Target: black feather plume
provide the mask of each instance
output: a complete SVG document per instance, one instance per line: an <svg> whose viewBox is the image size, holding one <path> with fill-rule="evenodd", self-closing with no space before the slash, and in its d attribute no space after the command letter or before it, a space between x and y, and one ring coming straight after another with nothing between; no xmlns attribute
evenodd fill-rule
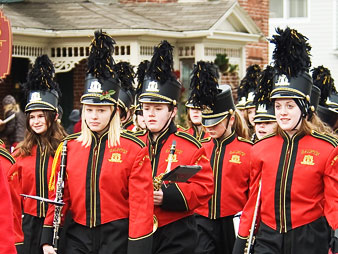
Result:
<svg viewBox="0 0 338 254"><path fill-rule="evenodd" d="M273 35L272 39L269 39L271 43L275 44L275 48L273 52L274 66L279 74L284 74L290 77L295 77L301 72L308 72L311 66L310 53L311 47L308 43L308 38L298 32L294 29L288 27L284 30L277 28L276 31L277 35Z"/></svg>
<svg viewBox="0 0 338 254"><path fill-rule="evenodd" d="M273 86L273 82L275 74L275 70L272 66L268 65L261 73L259 77L258 78L258 85L256 90L255 91L254 104L257 105L262 104L271 105L270 96Z"/></svg>
<svg viewBox="0 0 338 254"><path fill-rule="evenodd" d="M118 62L113 68L117 74L121 82L121 86L124 90L133 92L135 90L133 85L134 83L134 77L135 73L132 66L127 62Z"/></svg>
<svg viewBox="0 0 338 254"><path fill-rule="evenodd" d="M146 74L148 76L155 80L159 81L160 83L164 83L169 79L176 79L174 75L173 74L173 47L165 40L158 44L160 45L154 47L154 53L153 55Z"/></svg>
<svg viewBox="0 0 338 254"><path fill-rule="evenodd" d="M150 62L147 60L143 61L138 65L138 67L136 74L137 82L136 94L140 95L139 94L141 93L143 84L147 69L148 69Z"/></svg>
<svg viewBox="0 0 338 254"><path fill-rule="evenodd" d="M58 83L54 81L55 71L53 64L47 55L42 55L38 57L37 57L33 66L27 77L27 81L24 85L23 83L23 88L26 94L30 92L28 91L38 90L43 91L56 90L59 96L61 96L61 91L60 91Z"/></svg>
<svg viewBox="0 0 338 254"><path fill-rule="evenodd" d="M313 84L318 87L321 91L321 95L319 103L321 105L325 105L325 103L328 97L332 91L336 92L334 84L334 80L331 76L330 70L326 68L323 66L319 66L317 67L312 69L312 72Z"/></svg>
<svg viewBox="0 0 338 254"><path fill-rule="evenodd" d="M213 109L214 103L216 96L219 92L218 87L218 79L219 77L217 68L211 63L206 62L202 61L198 61L194 68L191 75L190 89L192 90L190 96L189 101L192 101L193 105L198 107L203 108L203 106L207 106Z"/></svg>
<svg viewBox="0 0 338 254"><path fill-rule="evenodd" d="M94 38L92 41L90 46L90 50L88 60L87 73L92 73L95 78L100 79L104 79L115 78L116 73L114 72L113 67L115 63L113 57L114 47L115 41L106 33L100 30L95 32Z"/></svg>
<svg viewBox="0 0 338 254"><path fill-rule="evenodd" d="M243 97L247 97L248 94L250 90L255 90L257 86L257 80L261 72L261 70L260 66L255 64L248 67L246 71L247 71L245 77L241 80L237 93L239 99Z"/></svg>

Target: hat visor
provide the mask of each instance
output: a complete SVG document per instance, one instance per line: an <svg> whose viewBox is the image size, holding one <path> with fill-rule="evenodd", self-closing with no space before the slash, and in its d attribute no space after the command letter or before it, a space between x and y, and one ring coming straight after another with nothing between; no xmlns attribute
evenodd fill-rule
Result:
<svg viewBox="0 0 338 254"><path fill-rule="evenodd" d="M25 108L25 112L33 111L38 110L45 110L58 111L57 108L50 104L46 103L39 103L33 102L35 103L27 104Z"/></svg>
<svg viewBox="0 0 338 254"><path fill-rule="evenodd" d="M276 117L271 115L256 115L254 118L254 123L270 122L274 122L276 121Z"/></svg>
<svg viewBox="0 0 338 254"><path fill-rule="evenodd" d="M81 99L81 103L83 104L90 105L116 105L116 101L114 100L106 100L108 99L101 100L97 97L93 97L87 96L89 97L84 97Z"/></svg>
<svg viewBox="0 0 338 254"><path fill-rule="evenodd" d="M225 119L228 115L228 114L225 115L217 117L207 117L207 118L202 115L202 125L205 127L212 127L218 124Z"/></svg>
<svg viewBox="0 0 338 254"><path fill-rule="evenodd" d="M270 99L279 99L277 98L286 99L305 99L305 95L303 94L301 94L295 90L287 90L277 89L274 91L272 91Z"/></svg>
<svg viewBox="0 0 338 254"><path fill-rule="evenodd" d="M157 97L148 96L144 96L138 100L140 101L138 102L145 103L156 103L167 104L171 104L172 102L173 101L169 101L163 98Z"/></svg>

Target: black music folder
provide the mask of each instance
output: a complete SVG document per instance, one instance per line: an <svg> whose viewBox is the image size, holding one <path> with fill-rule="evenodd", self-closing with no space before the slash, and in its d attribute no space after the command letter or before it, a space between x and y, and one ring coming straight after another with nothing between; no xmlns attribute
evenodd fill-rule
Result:
<svg viewBox="0 0 338 254"><path fill-rule="evenodd" d="M202 169L202 167L198 165L182 165L178 166L174 169L164 175L162 179L163 181L180 182L185 182L193 176Z"/></svg>

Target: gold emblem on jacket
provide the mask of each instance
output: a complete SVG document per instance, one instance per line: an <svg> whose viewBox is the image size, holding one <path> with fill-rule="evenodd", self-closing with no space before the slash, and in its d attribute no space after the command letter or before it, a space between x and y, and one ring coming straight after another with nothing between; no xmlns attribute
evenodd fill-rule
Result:
<svg viewBox="0 0 338 254"><path fill-rule="evenodd" d="M119 153L112 153L112 155L110 159L108 160L111 162L113 162L122 163L121 156L121 154Z"/></svg>
<svg viewBox="0 0 338 254"><path fill-rule="evenodd" d="M234 163L241 164L240 157L239 155L233 154L230 160L228 161Z"/></svg>
<svg viewBox="0 0 338 254"><path fill-rule="evenodd" d="M171 155L172 157L171 162L178 162L177 158L177 154L172 155L170 154L169 154L167 159L164 161L168 162L170 157Z"/></svg>
<svg viewBox="0 0 338 254"><path fill-rule="evenodd" d="M311 155L305 155L302 162L301 163L301 164L306 165L314 165L313 158L313 156Z"/></svg>

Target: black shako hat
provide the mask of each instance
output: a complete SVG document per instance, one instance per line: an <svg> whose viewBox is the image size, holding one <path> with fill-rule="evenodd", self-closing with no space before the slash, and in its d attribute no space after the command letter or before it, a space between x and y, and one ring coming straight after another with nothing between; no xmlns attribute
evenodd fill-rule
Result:
<svg viewBox="0 0 338 254"><path fill-rule="evenodd" d="M254 98L254 94L255 90L257 87L257 80L260 74L261 70L260 66L256 64L250 66L246 69L246 73L245 77L241 80L239 87L237 91L238 98L238 102L235 106L239 109L244 109L251 108L255 107L254 102L253 104Z"/></svg>
<svg viewBox="0 0 338 254"><path fill-rule="evenodd" d="M218 77L219 77L217 68L211 63L199 61L194 67L191 77L190 89L192 90L189 100L194 106L202 109L202 125L205 127L211 127L216 125L226 118L228 116L233 114L235 110L235 105L233 99L231 88L229 85L218 86Z"/></svg>
<svg viewBox="0 0 338 254"><path fill-rule="evenodd" d="M274 66L276 73L274 80L273 88L271 94L271 99L284 98L293 98L300 107L302 111L302 116L307 116L312 86L312 79L308 72L311 65L310 57L309 53L312 47L307 43L308 38L304 36L295 30L288 27L284 30L277 28L276 30L277 34L272 36L274 37L269 41L275 44L275 48L273 52Z"/></svg>
<svg viewBox="0 0 338 254"><path fill-rule="evenodd" d="M134 83L134 78L135 72L134 74L133 67L127 62L118 62L114 67L114 69L118 75L119 78L121 82L121 88L119 93L118 102L120 107L126 112L133 106L135 94L135 89L133 85Z"/></svg>
<svg viewBox="0 0 338 254"><path fill-rule="evenodd" d="M314 86L318 87L321 92L319 101L319 105L317 107L317 113L321 120L333 127L336 122L338 118L338 95L335 89L334 80L331 76L330 70L323 66L319 66L312 69L312 75Z"/></svg>
<svg viewBox="0 0 338 254"><path fill-rule="evenodd" d="M176 77L173 71L173 47L165 39L157 46L155 46L153 55L145 76L144 79L141 93L139 97L139 101L143 103L145 102L154 103L163 103L176 105L180 95L182 85L178 82Z"/></svg>
<svg viewBox="0 0 338 254"><path fill-rule="evenodd" d="M274 111L274 107L270 99L270 94L272 90L273 82L275 74L275 70L272 66L268 65L261 73L259 77L258 78L258 85L255 94L253 103L256 105L256 113L254 117L254 121L255 123L276 121L275 113Z"/></svg>
<svg viewBox="0 0 338 254"><path fill-rule="evenodd" d="M85 86L84 93L81 98L81 103L85 104L96 105L98 104L103 105L113 105L117 104L120 88L120 81L117 74L114 70L114 65L115 63L112 55L114 51L114 47L115 41L107 34L100 30L95 32L94 38L92 41L90 47L89 57L88 58L87 75L85 79Z"/></svg>
<svg viewBox="0 0 338 254"><path fill-rule="evenodd" d="M61 93L58 84L54 80L55 70L53 65L51 61L46 54L41 56L37 57L33 66L32 70L28 73L27 80L23 87L27 96L27 103L25 108L25 112L36 110L50 110L58 112L59 100Z"/></svg>

